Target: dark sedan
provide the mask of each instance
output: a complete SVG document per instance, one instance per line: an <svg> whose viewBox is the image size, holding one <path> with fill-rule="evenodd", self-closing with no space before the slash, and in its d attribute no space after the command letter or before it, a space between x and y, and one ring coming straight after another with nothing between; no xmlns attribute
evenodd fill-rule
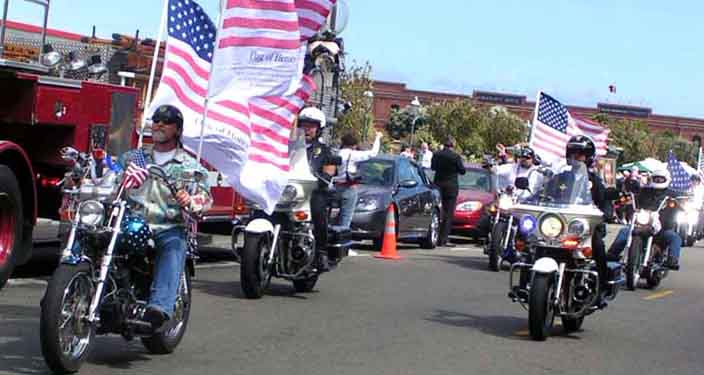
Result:
<svg viewBox="0 0 704 375"><path fill-rule="evenodd" d="M397 238L402 241L420 242L421 246L432 249L437 245L440 209L440 196L438 190L434 188L421 167L404 157L384 155L359 163L357 175L360 177L359 196L352 224L352 235L356 240L370 239L374 241L375 248L380 248L383 235L388 207L392 205L395 213Z"/></svg>

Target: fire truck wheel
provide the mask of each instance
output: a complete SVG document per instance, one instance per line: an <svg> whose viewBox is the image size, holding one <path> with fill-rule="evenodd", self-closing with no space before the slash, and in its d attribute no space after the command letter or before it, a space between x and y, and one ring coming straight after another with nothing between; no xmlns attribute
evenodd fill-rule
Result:
<svg viewBox="0 0 704 375"><path fill-rule="evenodd" d="M10 276L15 265L16 253L21 246L22 242L22 234L23 212L21 193L17 179L12 170L5 166L0 166L0 289L4 286Z"/></svg>

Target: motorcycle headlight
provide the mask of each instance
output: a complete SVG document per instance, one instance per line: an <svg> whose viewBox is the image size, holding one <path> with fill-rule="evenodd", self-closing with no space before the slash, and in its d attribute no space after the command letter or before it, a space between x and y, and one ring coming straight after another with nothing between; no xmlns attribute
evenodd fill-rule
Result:
<svg viewBox="0 0 704 375"><path fill-rule="evenodd" d="M509 196L503 195L499 200L499 209L502 210L507 210L511 209L513 205L513 201L511 197Z"/></svg>
<svg viewBox="0 0 704 375"><path fill-rule="evenodd" d="M80 220L81 224L91 226L95 226L101 223L104 217L104 206L100 202L93 200L89 200L81 203L79 207Z"/></svg>
<svg viewBox="0 0 704 375"><path fill-rule="evenodd" d="M479 210L482 206L482 203L477 201L466 201L468 202L463 202L457 205L456 207L456 211L463 211L470 212Z"/></svg>
<svg viewBox="0 0 704 375"><path fill-rule="evenodd" d="M531 215L527 214L522 217L519 222L519 229L522 234L527 236L533 233L537 228L537 221L535 217Z"/></svg>
<svg viewBox="0 0 704 375"><path fill-rule="evenodd" d="M571 221L568 225L568 233L571 234L581 236L587 234L590 228L588 222L582 219L576 219Z"/></svg>
<svg viewBox="0 0 704 375"><path fill-rule="evenodd" d="M376 197L360 197L357 202L356 211L366 212L367 211L373 211L378 209L381 205L380 198Z"/></svg>
<svg viewBox="0 0 704 375"><path fill-rule="evenodd" d="M639 211L636 215L635 219L637 224L642 225L649 225L651 222L651 215L649 212L645 211Z"/></svg>
<svg viewBox="0 0 704 375"><path fill-rule="evenodd" d="M563 224L559 217L552 215L546 215L541 221L540 226L540 230L543 235L550 238L558 238L563 231Z"/></svg>

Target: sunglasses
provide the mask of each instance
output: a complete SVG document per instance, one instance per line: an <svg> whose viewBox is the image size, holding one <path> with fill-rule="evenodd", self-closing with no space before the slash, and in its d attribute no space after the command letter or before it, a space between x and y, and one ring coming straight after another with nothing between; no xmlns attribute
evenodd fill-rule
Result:
<svg viewBox="0 0 704 375"><path fill-rule="evenodd" d="M176 125L177 120L171 116L157 114L152 117L152 121L154 125L155 124L161 123L163 125Z"/></svg>

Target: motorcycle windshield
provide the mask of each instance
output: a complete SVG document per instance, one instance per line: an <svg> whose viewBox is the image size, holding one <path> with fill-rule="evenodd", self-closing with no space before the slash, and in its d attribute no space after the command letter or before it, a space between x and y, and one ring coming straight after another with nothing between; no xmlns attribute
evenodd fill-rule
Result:
<svg viewBox="0 0 704 375"><path fill-rule="evenodd" d="M289 180L306 181L315 181L315 178L311 172L308 160L307 151L305 140L305 135L302 129L296 129L289 143L289 166L290 164Z"/></svg>
<svg viewBox="0 0 704 375"><path fill-rule="evenodd" d="M556 206L593 206L589 176L586 167L583 163L578 162L571 165L566 165L560 168L555 175L544 184L541 192L538 198L541 205Z"/></svg>

